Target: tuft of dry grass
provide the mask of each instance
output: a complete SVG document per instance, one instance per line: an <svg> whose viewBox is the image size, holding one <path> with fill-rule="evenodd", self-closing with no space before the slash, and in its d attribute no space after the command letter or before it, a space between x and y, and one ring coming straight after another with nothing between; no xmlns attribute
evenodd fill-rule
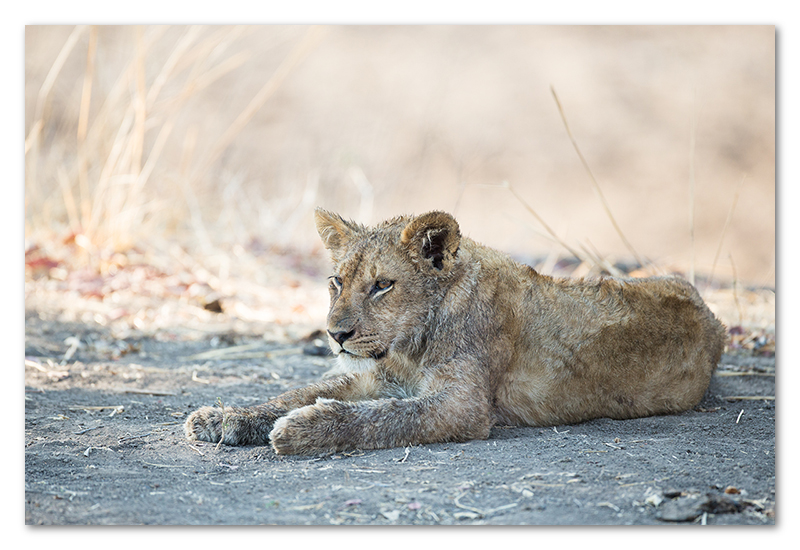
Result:
<svg viewBox="0 0 800 550"><path fill-rule="evenodd" d="M221 134L203 132L203 152L198 152L200 131L196 123L185 123L195 119L205 91L217 86L252 57L249 51L236 47L240 38L251 31L245 27L214 27L192 26L177 30L166 26L131 27L125 63L98 68L98 59L110 57L114 44L94 26L77 26L69 34L38 92L33 120L25 140L26 188L26 234L30 239L48 241L65 238L77 244L88 264L102 269L103 260L179 226L185 217L191 220L195 235L202 244L211 245L196 192L208 179L213 166L255 114L277 91L295 67L317 46L324 35L323 29L312 27L296 43L253 98ZM49 102L57 84L80 88L78 107L73 114L62 110L55 117ZM71 56L80 54L82 46L85 54L85 71L76 75L62 70ZM98 86L98 78L107 79L116 66L113 85Z"/></svg>

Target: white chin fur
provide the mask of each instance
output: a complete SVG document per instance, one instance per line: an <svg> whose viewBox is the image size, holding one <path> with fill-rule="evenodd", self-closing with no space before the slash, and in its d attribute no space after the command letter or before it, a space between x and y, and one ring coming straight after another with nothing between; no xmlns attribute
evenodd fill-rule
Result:
<svg viewBox="0 0 800 550"><path fill-rule="evenodd" d="M376 364L376 360L372 358L358 357L344 353L340 353L337 357L337 364L331 369L323 374L323 378L327 378L344 374L366 372L373 369Z"/></svg>

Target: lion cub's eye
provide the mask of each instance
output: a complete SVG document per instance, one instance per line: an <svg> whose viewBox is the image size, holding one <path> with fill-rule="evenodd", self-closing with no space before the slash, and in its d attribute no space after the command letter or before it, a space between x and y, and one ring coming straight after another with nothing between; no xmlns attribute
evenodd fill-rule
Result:
<svg viewBox="0 0 800 550"><path fill-rule="evenodd" d="M375 282L372 293L376 295L381 294L389 290L393 287L394 281L384 280L379 280Z"/></svg>
<svg viewBox="0 0 800 550"><path fill-rule="evenodd" d="M330 278L329 276L330 284L331 286L337 290L341 290L342 286L342 281L340 277L336 276L331 276Z"/></svg>

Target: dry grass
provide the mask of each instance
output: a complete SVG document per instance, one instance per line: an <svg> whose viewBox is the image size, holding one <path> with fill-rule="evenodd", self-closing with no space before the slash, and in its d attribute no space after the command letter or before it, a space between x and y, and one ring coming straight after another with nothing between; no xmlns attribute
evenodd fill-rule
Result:
<svg viewBox="0 0 800 550"><path fill-rule="evenodd" d="M442 95L442 107L422 113L420 124L398 105L398 116L407 126L398 127L389 113L376 116L367 100L391 102L395 96L392 67L404 67L404 57L391 48L375 54L385 65L372 67L362 54L365 29L270 27L77 27L71 29L30 29L25 150L27 306L46 308L54 300L71 300L69 308L85 308L71 315L130 327L165 327L157 302L170 294L159 291L142 294L142 288L122 277L155 265L159 284L181 284L185 319L201 311L208 318L272 323L302 322L311 327L325 304L309 304L319 297L306 289L311 279L290 275L308 267L284 254L276 266L275 254L302 241L301 235L313 232L308 221L314 206L338 207L361 221L373 222L391 209L458 208L472 228L483 213L513 220L525 241L544 242L544 254L528 254L538 269L561 276L607 273L634 276L679 272L696 281L726 324L774 329L774 293L757 289L774 283L774 251L771 263L752 276L758 244L743 249L743 234L751 229L734 212L741 195L770 188L759 165L743 191L743 180L725 195L703 196L708 137L695 90L691 105L689 155L684 148L678 160L688 167L689 178L675 179L675 195L688 196L689 230L669 234L684 211L665 207L658 235L643 235L635 203L620 200L631 180L616 181L598 152L598 142L620 140L620 132L607 135L586 130L598 122L589 119L566 83L540 109L555 121L549 135L545 115L536 115L542 126L517 134L516 142L538 133L558 147L563 159L539 144L566 191L555 193L533 179L543 178L541 166L525 158L537 177L505 176L517 162L475 121L477 130L463 121L480 116L467 104L461 118L440 114L455 95ZM348 71L359 71L360 79L346 92L375 126L354 120L359 112L347 110L342 119L327 119L324 131L313 126L321 111L337 113L331 89ZM282 159L280 145L297 146L297 134L320 143L308 149L313 160ZM688 241L680 257L653 256L650 240ZM599 230L596 233L581 228L581 218L600 216L622 243L622 250ZM227 312L216 317L197 301L197 287L222 298ZM466 191L490 187L509 190L476 209ZM87 271L107 278L96 294L81 296ZM583 199L587 175L597 200L577 211L573 205ZM307 107L301 99L317 86L320 107ZM431 72L425 77L446 87L453 74ZM331 52L344 50L346 64L328 68ZM737 256L737 264L717 266L721 253ZM242 161L249 146L266 159ZM252 146L266 127L271 137L261 147ZM281 119L284 109L296 114L305 107L311 114ZM266 166L284 162L275 172L255 177ZM364 143L353 140L331 121L359 135ZM746 284L735 276L735 267L751 275ZM635 157L619 163L625 170L636 165ZM572 174L576 153L583 173ZM410 90L421 85L401 75ZM271 288L282 285L288 290L279 297ZM515 219L514 208L524 207L523 219ZM398 181L420 179L418 188ZM531 216L545 231L529 227ZM324 258L315 255L310 262L322 266ZM502 104L490 96L483 104Z"/></svg>
<svg viewBox="0 0 800 550"><path fill-rule="evenodd" d="M124 252L174 228L185 218L191 219L192 235L207 251L211 249L210 229L206 227L197 195L214 164L264 103L269 100L295 67L314 49L324 32L314 26L297 40L292 40L291 49L257 93L220 135L202 133L198 128L198 97L242 66L252 54L238 46L239 39L249 31L244 27L186 27L175 37L175 30L162 26L132 29L131 50L121 63L96 71L96 59L102 52L103 42L98 47L98 27L78 26L70 33L38 92L34 118L25 140L26 162L26 235L32 241L47 241L58 237L72 239L92 265L102 269L113 253ZM63 112L56 115L50 105L58 78L71 78L81 83L80 105L73 119ZM85 71L81 74L62 75L62 69L70 55L80 55L75 46L85 43ZM95 80L101 76L115 81L101 96L96 91ZM205 140L202 156L197 152L201 136ZM183 136L175 139L176 126L183 128Z"/></svg>

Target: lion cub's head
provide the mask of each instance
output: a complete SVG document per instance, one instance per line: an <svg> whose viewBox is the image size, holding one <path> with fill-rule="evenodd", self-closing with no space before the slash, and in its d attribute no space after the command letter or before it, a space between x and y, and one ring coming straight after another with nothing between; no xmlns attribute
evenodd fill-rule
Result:
<svg viewBox="0 0 800 550"><path fill-rule="evenodd" d="M332 351L344 361L358 362L359 357L373 363L395 349L408 351L420 342L423 322L441 298L454 270L461 236L457 222L451 215L441 212L431 212L415 217L398 217L374 227L365 227L318 208L315 213L316 226L325 247L330 251L334 266L334 273L329 279L331 303L327 321L328 338Z"/></svg>

